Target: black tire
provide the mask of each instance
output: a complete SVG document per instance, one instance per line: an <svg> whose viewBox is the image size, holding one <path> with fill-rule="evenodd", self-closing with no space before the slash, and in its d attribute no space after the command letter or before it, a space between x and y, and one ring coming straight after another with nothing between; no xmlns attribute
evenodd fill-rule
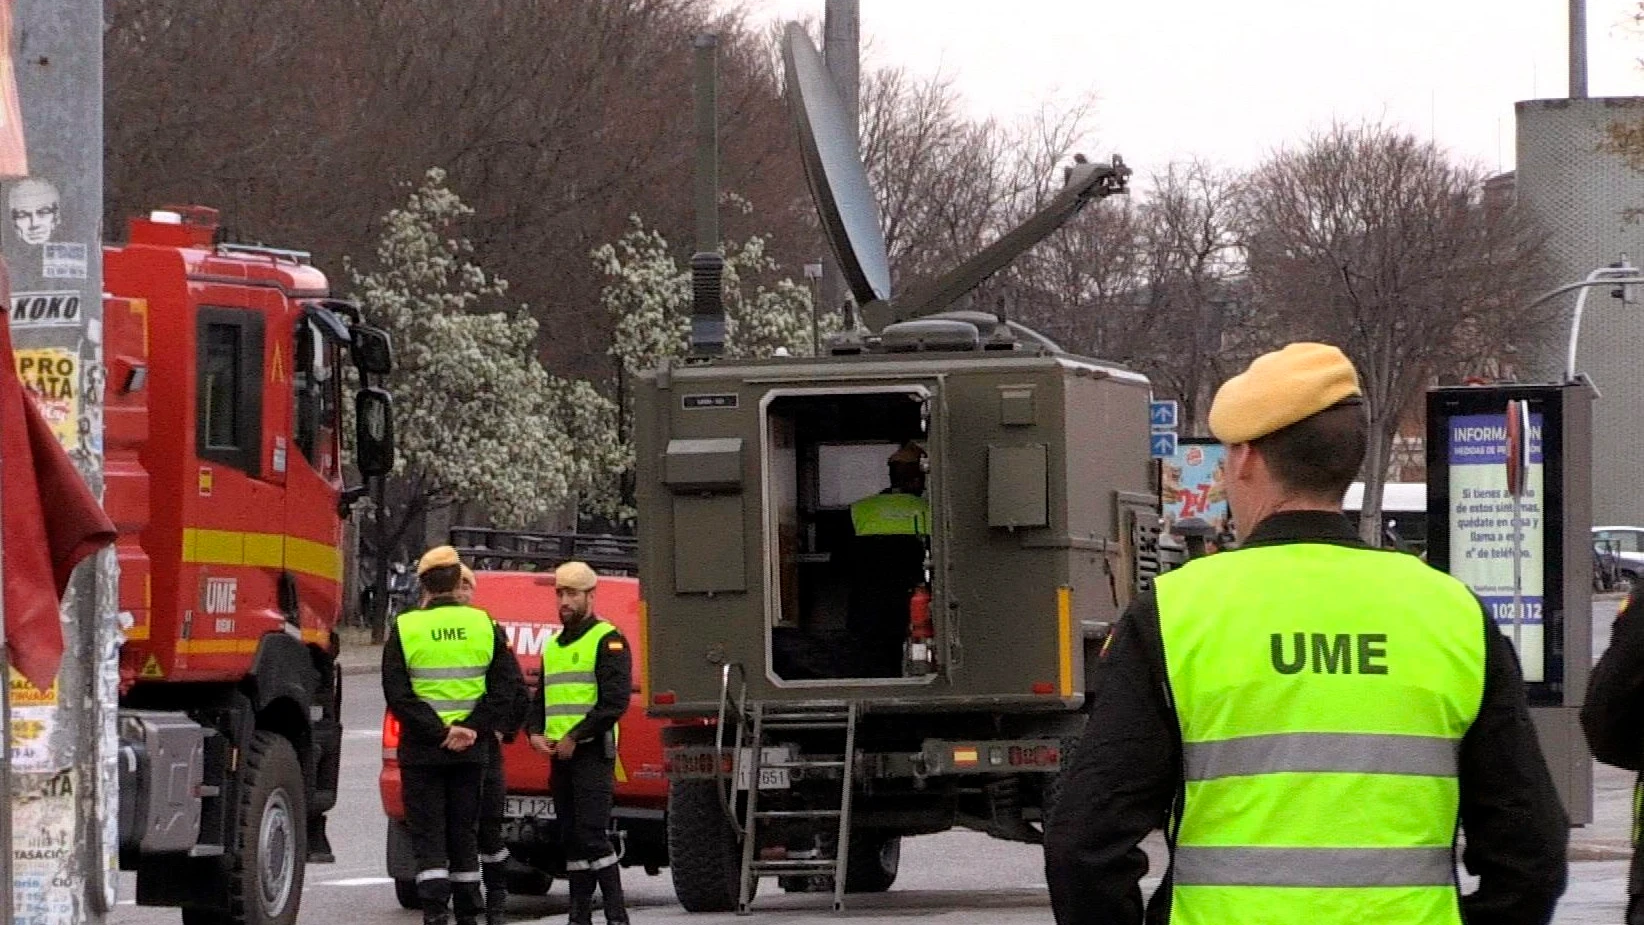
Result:
<svg viewBox="0 0 1644 925"><path fill-rule="evenodd" d="M416 882L413 880L395 879L394 884L395 897L401 908L408 910L417 910L421 908L421 902L418 895Z"/></svg>
<svg viewBox="0 0 1644 925"><path fill-rule="evenodd" d="M846 893L878 893L888 891L894 883L899 871L901 837L870 832L853 832L849 843L846 871Z"/></svg>
<svg viewBox="0 0 1644 925"><path fill-rule="evenodd" d="M229 906L226 922L230 925L295 925L302 894L306 859L306 802L302 769L292 743L276 733L258 729L241 757L239 823L227 861Z"/></svg>
<svg viewBox="0 0 1644 925"><path fill-rule="evenodd" d="M670 872L676 895L684 910L693 913L716 913L734 911L738 905L740 886L741 843L721 805L718 782L690 780L670 782L667 826Z"/></svg>

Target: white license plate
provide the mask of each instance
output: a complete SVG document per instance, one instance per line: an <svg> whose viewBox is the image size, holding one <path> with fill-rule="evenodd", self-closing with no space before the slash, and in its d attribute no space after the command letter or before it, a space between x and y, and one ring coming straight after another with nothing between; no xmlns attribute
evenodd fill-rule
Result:
<svg viewBox="0 0 1644 925"><path fill-rule="evenodd" d="M524 819L555 819L555 811L552 798L547 796L506 796L504 815L509 818Z"/></svg>
<svg viewBox="0 0 1644 925"><path fill-rule="evenodd" d="M759 790L780 789L789 789L791 785L790 769L784 768L760 767ZM753 758L752 749L743 749L737 763L736 790L748 790L751 777ZM782 762L791 760L789 748L764 748L762 755L762 762Z"/></svg>

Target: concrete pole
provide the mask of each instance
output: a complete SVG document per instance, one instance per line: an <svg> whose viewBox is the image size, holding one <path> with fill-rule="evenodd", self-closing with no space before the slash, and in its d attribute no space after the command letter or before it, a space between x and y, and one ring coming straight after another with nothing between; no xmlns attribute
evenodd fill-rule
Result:
<svg viewBox="0 0 1644 925"><path fill-rule="evenodd" d="M823 54L825 64L838 89L851 130L859 136L860 128L860 0L826 0L825 10ZM850 296L841 269L832 254L824 256L825 269L820 282L822 310L828 312L838 311Z"/></svg>
<svg viewBox="0 0 1644 925"><path fill-rule="evenodd" d="M1569 0L1569 96L1573 99L1584 99L1588 97L1588 69L1586 0Z"/></svg>
<svg viewBox="0 0 1644 925"><path fill-rule="evenodd" d="M14 348L58 364L71 391L49 400L57 435L95 496L103 496L103 384L101 276L103 0L14 0L14 59L30 178L3 184L9 221L0 223L0 246L10 271L13 299L41 293L78 301L78 317L68 324L14 323ZM116 878L117 786L114 724L117 705L117 574L113 550L105 550L77 569L64 600L65 653L53 696L41 697L25 687L12 687L11 716L27 723L35 738L14 748L11 780L13 901L18 925L66 925L103 922L112 907Z"/></svg>

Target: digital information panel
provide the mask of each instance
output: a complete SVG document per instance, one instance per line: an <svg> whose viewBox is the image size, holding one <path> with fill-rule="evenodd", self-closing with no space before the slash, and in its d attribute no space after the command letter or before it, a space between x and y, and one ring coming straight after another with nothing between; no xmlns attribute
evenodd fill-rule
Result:
<svg viewBox="0 0 1644 925"><path fill-rule="evenodd" d="M1507 489L1507 440L1505 414L1459 415L1449 418L1445 429L1449 470L1447 491L1449 572L1472 588L1505 634L1519 637L1519 655L1526 681L1536 683L1546 681L1546 642L1543 605L1546 525L1542 510L1544 463L1541 441L1544 415L1533 412L1530 416L1529 466L1516 524L1514 518L1515 504ZM1514 627L1515 555L1520 557L1518 592L1520 624Z"/></svg>
<svg viewBox="0 0 1644 925"><path fill-rule="evenodd" d="M1585 385L1512 385L1442 388L1427 393L1428 562L1465 582L1477 594L1505 636L1514 637L1514 551L1519 550L1519 657L1532 706L1578 706L1585 683L1590 626L1591 545L1590 540L1590 392ZM1529 403L1528 465L1516 525L1507 484L1507 402L1520 399Z"/></svg>

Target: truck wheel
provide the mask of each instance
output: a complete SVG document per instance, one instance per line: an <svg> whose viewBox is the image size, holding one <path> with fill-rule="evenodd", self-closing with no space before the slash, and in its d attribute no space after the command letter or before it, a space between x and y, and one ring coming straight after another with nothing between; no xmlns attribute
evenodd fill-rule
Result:
<svg viewBox="0 0 1644 925"><path fill-rule="evenodd" d="M408 910L417 910L421 908L421 901L418 895L416 882L412 880L395 879L394 884L395 897L401 908Z"/></svg>
<svg viewBox="0 0 1644 925"><path fill-rule="evenodd" d="M846 893L875 893L889 891L899 873L900 849L900 836L853 832L848 851L846 874Z"/></svg>
<svg viewBox="0 0 1644 925"><path fill-rule="evenodd" d="M740 889L741 843L721 807L717 781L671 781L667 822L670 871L677 899L688 913L728 912L736 910Z"/></svg>
<svg viewBox="0 0 1644 925"><path fill-rule="evenodd" d="M239 825L228 861L229 916L226 921L232 925L294 925L303 889L306 856L306 805L303 774L295 750L287 739L271 731L257 730L243 755L240 785Z"/></svg>

